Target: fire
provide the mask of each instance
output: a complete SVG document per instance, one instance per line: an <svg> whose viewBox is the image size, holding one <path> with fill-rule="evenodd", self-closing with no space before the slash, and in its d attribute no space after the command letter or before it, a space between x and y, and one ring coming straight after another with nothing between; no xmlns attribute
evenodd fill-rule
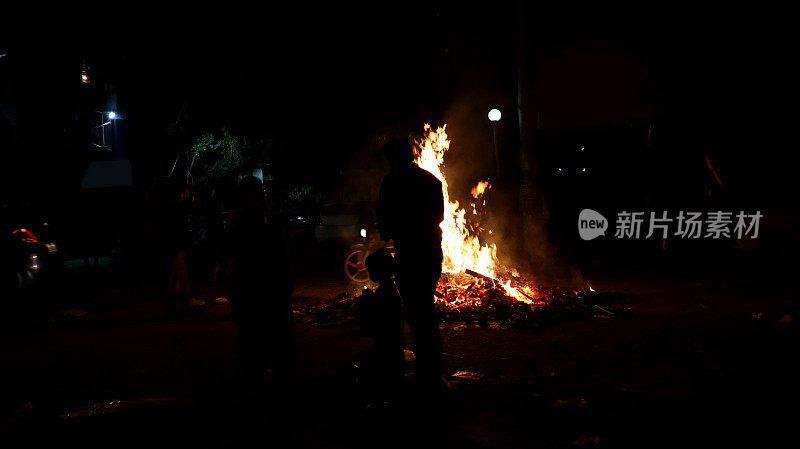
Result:
<svg viewBox="0 0 800 449"><path fill-rule="evenodd" d="M480 181L471 191L472 196L477 199L479 199L485 192L488 188L492 188L488 181Z"/></svg>
<svg viewBox="0 0 800 449"><path fill-rule="evenodd" d="M481 245L477 236L470 234L465 217L465 210L461 208L458 201L450 199L447 181L442 171L444 154L448 151L450 143L446 133L446 124L435 131L432 130L429 124L424 124L426 138L416 142L420 150L414 161L418 166L426 170L435 176L441 181L445 204L444 220L440 226L443 232L442 247L444 255L443 266L443 271L447 273L461 273L468 269L493 278L495 274L496 250L495 245ZM483 188L489 186L487 182Z"/></svg>
<svg viewBox="0 0 800 449"><path fill-rule="evenodd" d="M443 273L458 274L469 270L496 280L497 249L495 244L481 244L477 235L472 234L465 217L465 211L456 200L451 200L448 189L448 184L443 172L444 155L449 149L450 143L446 131L446 125L439 127L434 131L429 124L424 124L425 135L423 139L415 142L420 149L414 161L418 166L428 171L441 181L445 205L444 221L440 225L442 231ZM534 304L538 295L533 287L525 285L515 287L511 285L512 280L500 283L507 296L528 304ZM473 197L478 200L491 186L487 181L481 181L470 191ZM473 215L476 213L473 203Z"/></svg>

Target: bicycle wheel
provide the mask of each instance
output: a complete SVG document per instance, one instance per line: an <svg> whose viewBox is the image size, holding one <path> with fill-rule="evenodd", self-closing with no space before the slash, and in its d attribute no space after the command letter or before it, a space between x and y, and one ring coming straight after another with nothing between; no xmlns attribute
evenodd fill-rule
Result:
<svg viewBox="0 0 800 449"><path fill-rule="evenodd" d="M369 280L369 276L365 261L367 255L365 249L356 249L349 254L346 258L344 268L346 276L354 282L363 283L367 282Z"/></svg>

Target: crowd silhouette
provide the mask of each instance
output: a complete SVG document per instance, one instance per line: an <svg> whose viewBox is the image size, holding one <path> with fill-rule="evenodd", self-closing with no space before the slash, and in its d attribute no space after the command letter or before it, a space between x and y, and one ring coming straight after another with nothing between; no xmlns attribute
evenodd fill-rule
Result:
<svg viewBox="0 0 800 449"><path fill-rule="evenodd" d="M408 139L393 139L384 145L384 154L391 170L381 182L376 211L377 229L382 240L393 242L395 253L382 249L367 256L366 263L370 279L379 286L374 290L365 290L359 299L361 328L375 343L363 356L368 396L373 403L396 402L406 384L427 394L442 388L441 357L442 353L438 319L434 307L434 292L441 273L442 259L440 224L445 216L441 181L413 163L413 151ZM293 315L291 301L294 285L286 231L268 204L262 183L257 177L247 176L239 181L236 193L236 207L228 214L218 257L224 271L237 338L241 380L247 385L275 381L283 385L292 385L296 375L296 362ZM187 228L187 204L184 191L169 183L154 194L157 219L153 220L153 233L158 239L157 269L165 319L181 318L194 312L190 304L187 255L192 245L192 234ZM408 325L417 367L409 383L404 381L404 322Z"/></svg>

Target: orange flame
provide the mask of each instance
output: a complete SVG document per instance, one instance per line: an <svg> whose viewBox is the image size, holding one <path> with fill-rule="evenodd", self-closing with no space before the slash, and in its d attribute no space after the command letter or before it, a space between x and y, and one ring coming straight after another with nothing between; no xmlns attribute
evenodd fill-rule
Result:
<svg viewBox="0 0 800 449"><path fill-rule="evenodd" d="M442 172L444 154L448 151L450 143L446 133L446 124L435 131L432 130L429 124L425 124L426 138L416 142L420 149L419 153L415 159L415 163L435 176L442 182L442 187L445 203L445 218L440 226L443 232L442 247L444 255L443 270L449 273L462 273L466 268L493 278L495 272L496 250L495 245L481 245L477 236L470 235L465 218L465 211L456 200L451 200L448 191L448 183Z"/></svg>
<svg viewBox="0 0 800 449"><path fill-rule="evenodd" d="M449 149L450 143L446 131L446 125L439 127L434 131L429 124L424 124L424 139L414 142L419 146L419 152L414 161L420 167L428 171L441 181L445 205L445 217L440 226L443 232L442 247L444 256L443 271L447 273L461 273L468 269L494 279L496 271L496 246L481 244L477 236L470 234L465 217L465 210L461 208L458 201L450 199L447 181L443 173L444 155ZM501 284L507 295L528 304L532 304L538 295L534 289L528 286L512 287L511 280ZM487 181L481 181L471 191L473 197L478 198L491 186Z"/></svg>
<svg viewBox="0 0 800 449"><path fill-rule="evenodd" d="M491 186L488 181L480 181L471 191L472 196L477 199L484 194L487 189L492 187Z"/></svg>

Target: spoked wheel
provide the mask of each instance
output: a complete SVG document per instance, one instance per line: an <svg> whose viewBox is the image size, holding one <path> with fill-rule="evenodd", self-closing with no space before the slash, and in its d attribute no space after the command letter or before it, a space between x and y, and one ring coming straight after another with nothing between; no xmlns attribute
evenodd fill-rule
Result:
<svg viewBox="0 0 800 449"><path fill-rule="evenodd" d="M366 265L365 260L367 256L367 251L363 248L352 250L352 252L346 257L344 269L348 278L355 282L364 283L369 280L369 276Z"/></svg>

